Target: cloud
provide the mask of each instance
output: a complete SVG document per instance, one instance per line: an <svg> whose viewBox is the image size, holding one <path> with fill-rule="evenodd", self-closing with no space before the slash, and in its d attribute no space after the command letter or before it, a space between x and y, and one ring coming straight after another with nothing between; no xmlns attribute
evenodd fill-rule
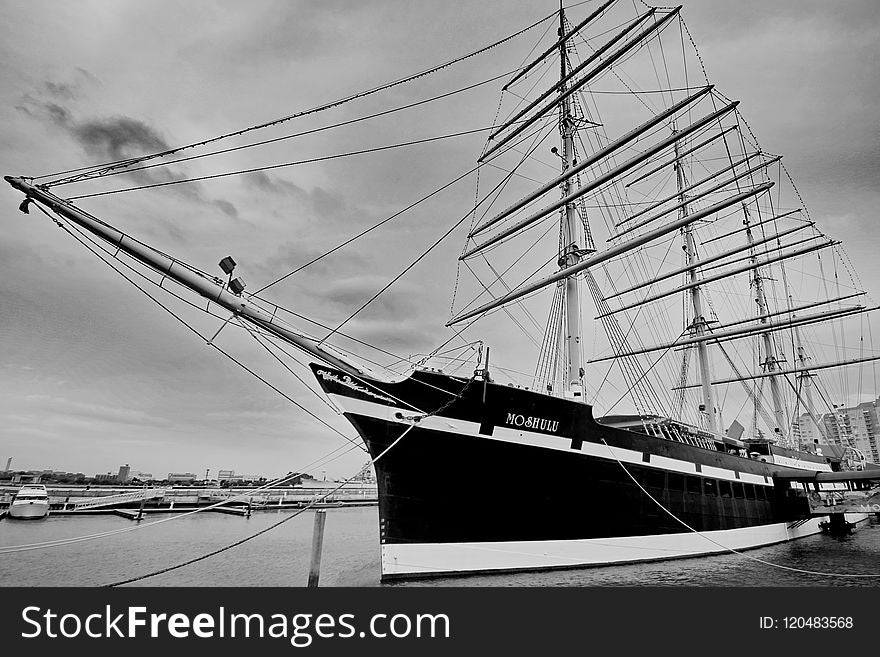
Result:
<svg viewBox="0 0 880 657"><path fill-rule="evenodd" d="M215 199L210 203L214 206L220 209L223 213L232 218L238 218L238 211L235 205L227 201L220 199Z"/></svg>
<svg viewBox="0 0 880 657"><path fill-rule="evenodd" d="M444 335L441 322L434 321L435 317L422 315L416 316L385 315L381 317L365 318L355 317L341 331L371 345L384 349L401 357L416 354L426 353L437 346L442 340ZM372 357L376 354L368 354Z"/></svg>
<svg viewBox="0 0 880 657"><path fill-rule="evenodd" d="M374 345L399 353L404 352L423 351L435 345L440 339L443 331L429 299L418 285L403 280L397 282L346 323L342 332ZM327 307L335 306L346 317L369 300L388 283L389 279L377 276L360 276L333 281L318 292Z"/></svg>
<svg viewBox="0 0 880 657"><path fill-rule="evenodd" d="M170 150L172 146L160 131L140 119L123 115L77 119L73 106L81 94L77 84L48 81L43 81L42 88L23 95L15 109L31 117L54 126L67 134L96 162L115 162ZM196 182L187 185L171 186L170 191L185 199L215 207L231 219L239 219L238 207L226 199L208 199ZM151 184L183 180L188 178L184 168L167 166L126 173L127 180L132 180L142 184Z"/></svg>
<svg viewBox="0 0 880 657"><path fill-rule="evenodd" d="M364 275L334 280L321 289L321 297L329 302L353 309L365 302L386 285L391 279L377 276ZM414 309L419 292L419 287L405 281L398 281L390 288L384 292L372 303L383 310L394 313L402 313Z"/></svg>
<svg viewBox="0 0 880 657"><path fill-rule="evenodd" d="M69 112L65 117L67 125L71 133L89 154L115 161L139 156L143 154L168 150L170 145L157 131L139 120L124 116L89 120L79 123L70 123Z"/></svg>
<svg viewBox="0 0 880 657"><path fill-rule="evenodd" d="M155 129L144 122L128 116L120 116L99 118L95 117L78 120L70 102L74 97L70 85L46 81L41 90L24 94L16 107L19 111L60 129L68 135L92 158L99 162L118 161L170 149L166 139ZM181 174L158 173L151 172L136 172L130 175L142 182L159 182L183 178Z"/></svg>
<svg viewBox="0 0 880 657"><path fill-rule="evenodd" d="M50 81L45 81L45 86L48 92L53 96L59 98L64 98L72 101L77 95L74 85L70 84Z"/></svg>
<svg viewBox="0 0 880 657"><path fill-rule="evenodd" d="M269 175L262 171L258 171L247 175L247 178L257 189L274 194L290 194L297 197L306 195L305 190L291 182L275 177Z"/></svg>
<svg viewBox="0 0 880 657"><path fill-rule="evenodd" d="M69 104L78 97L75 84L46 80L39 91L24 94L19 108L31 115L42 118L62 129L75 139L88 154L103 160L117 161L169 149L169 144L159 132L142 121L131 117L121 116L76 120Z"/></svg>
<svg viewBox="0 0 880 657"><path fill-rule="evenodd" d="M267 257L264 263L254 267L266 280L273 280L320 257L348 237L336 235L321 245L314 245L315 239L309 240L311 244L301 241L287 241L278 245L273 254ZM298 281L305 278L326 280L327 275L339 276L349 269L353 271L364 271L371 262L366 254L357 250L355 241L351 247L341 249L335 253L312 264L290 281Z"/></svg>
<svg viewBox="0 0 880 657"><path fill-rule="evenodd" d="M332 221L351 223L360 213L353 211L341 194L329 191L319 186L315 186L309 191L290 181L261 172L256 172L247 175L247 179L258 191L287 198L297 201L308 214L309 218L323 222Z"/></svg>
<svg viewBox="0 0 880 657"><path fill-rule="evenodd" d="M154 427L169 427L172 423L165 419L138 409L76 401L61 397L40 394L25 396L24 401L29 404L33 404L44 410L44 420L53 415L62 418L76 417L93 422L112 425L122 424L131 426ZM46 408L51 409L47 413Z"/></svg>

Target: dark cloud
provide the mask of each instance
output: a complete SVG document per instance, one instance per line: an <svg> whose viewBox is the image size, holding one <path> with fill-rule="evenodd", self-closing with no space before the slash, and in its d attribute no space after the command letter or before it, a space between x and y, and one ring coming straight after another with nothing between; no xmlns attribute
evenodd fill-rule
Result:
<svg viewBox="0 0 880 657"><path fill-rule="evenodd" d="M365 275L335 280L325 285L321 291L321 296L326 302L339 305L345 308L353 309L358 307L369 299L386 285L390 279L377 276ZM381 294L371 305L393 314L405 314L414 310L420 297L419 288L412 284L403 281L399 281L390 288Z"/></svg>
<svg viewBox="0 0 880 657"><path fill-rule="evenodd" d="M53 97L71 100L75 99L77 95L74 86L70 84L48 81L43 84L45 84L46 89Z"/></svg>
<svg viewBox="0 0 880 657"><path fill-rule="evenodd" d="M306 195L306 191L293 183L276 177L271 176L262 171L258 171L247 175L247 177L254 185L258 189L262 191L274 194L290 194L294 196L302 196Z"/></svg>
<svg viewBox="0 0 880 657"><path fill-rule="evenodd" d="M442 323L436 315L430 299L418 285L402 280L383 292L345 325L343 331L370 344L382 347L396 353L409 353L428 350L438 342L443 332ZM389 282L389 278L368 275L331 281L316 292L327 310L339 312L344 318L367 302Z"/></svg>
<svg viewBox="0 0 880 657"><path fill-rule="evenodd" d="M64 131L92 158L99 162L114 162L172 149L168 141L158 130L141 120L126 116L77 119L72 108L63 101L72 101L77 97L76 86L71 84L44 81L42 93L28 93L23 95L16 109L29 116L48 123ZM178 196L215 207L226 216L236 220L239 216L238 208L226 199L207 199L198 185L194 183L170 188ZM180 168L158 167L140 171L134 171L126 175L131 180L144 184L150 184L183 180L188 176Z"/></svg>
<svg viewBox="0 0 880 657"><path fill-rule="evenodd" d="M227 201L219 199L216 199L211 202L213 206L219 208L223 213L232 218L238 218L238 213L237 208L231 203Z"/></svg>
<svg viewBox="0 0 880 657"><path fill-rule="evenodd" d="M114 161L170 149L167 141L152 128L141 121L127 117L114 117L107 119L93 119L81 123L69 124L70 132L89 154Z"/></svg>
<svg viewBox="0 0 880 657"><path fill-rule="evenodd" d="M44 108L50 120L61 127L68 127L71 123L71 114L67 109L55 103L49 102L44 105Z"/></svg>
<svg viewBox="0 0 880 657"><path fill-rule="evenodd" d="M121 160L170 149L169 144L159 132L144 122L131 117L123 116L77 120L68 100L74 98L69 85L46 81L41 92L25 93L16 108L32 117L48 123L62 130L75 140L89 156L101 162ZM173 179L169 174L159 175L149 172L135 172L133 176L144 182L153 182Z"/></svg>
<svg viewBox="0 0 880 657"><path fill-rule="evenodd" d="M263 276L271 280L314 260L325 254L348 236L335 235L330 239L325 240L327 245L315 245L313 240L308 245L302 241L288 241L278 245L273 253L258 267ZM329 275L339 276L341 271L353 270L362 271L372 263L367 255L357 249L355 241L350 247L341 249L335 253L312 264L303 271L303 276L323 278Z"/></svg>
<svg viewBox="0 0 880 657"><path fill-rule="evenodd" d="M355 318L342 329L345 333L374 346L378 347L402 357L417 354L427 353L433 349L442 341L444 334L440 327L443 323L430 316L426 318L402 317L389 315L384 317L370 318ZM341 339L340 344L344 345L345 341Z"/></svg>
<svg viewBox="0 0 880 657"><path fill-rule="evenodd" d="M343 196L318 186L309 191L287 180L261 172L256 172L248 175L248 180L260 191L274 195L285 196L296 200L304 206L310 213L314 217L324 221L335 219L340 220L349 219L353 213L349 209Z"/></svg>

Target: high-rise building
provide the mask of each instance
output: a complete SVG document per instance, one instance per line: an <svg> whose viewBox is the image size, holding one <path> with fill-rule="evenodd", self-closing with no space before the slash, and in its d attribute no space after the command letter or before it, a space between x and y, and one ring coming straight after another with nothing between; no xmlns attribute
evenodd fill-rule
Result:
<svg viewBox="0 0 880 657"><path fill-rule="evenodd" d="M119 483L127 483L131 478L130 474L131 470L129 463L119 467L117 478Z"/></svg>
<svg viewBox="0 0 880 657"><path fill-rule="evenodd" d="M878 433L880 433L880 398L874 401L861 403L853 407L839 407L832 413L826 413L817 417L818 425L809 414L802 414L793 425L792 429L794 437L798 438L801 444L830 444L845 447L853 447L861 451L869 462L880 464L880 450L878 450Z"/></svg>

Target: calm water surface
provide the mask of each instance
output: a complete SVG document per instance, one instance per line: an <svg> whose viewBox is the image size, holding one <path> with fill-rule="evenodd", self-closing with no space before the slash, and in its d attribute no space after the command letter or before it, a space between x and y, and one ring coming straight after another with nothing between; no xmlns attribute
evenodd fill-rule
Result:
<svg viewBox="0 0 880 657"><path fill-rule="evenodd" d="M880 579L814 575L777 568L755 560L803 570L843 574L880 574L880 521L872 517L849 536L838 538L819 535L748 552L659 563L545 572L453 577L394 584L402 586L880 586ZM288 511L254 513L251 518L205 513L151 526L152 522L169 516L149 516L138 529L110 537L43 549L0 555L0 586L100 586L159 570L192 559L251 535L292 514ZM307 582L314 516L309 511L246 543L208 559L132 584L147 586L304 586ZM378 508L328 509L321 572L321 586L379 586ZM53 516L41 521L0 520L0 546L22 545L81 536L132 527L132 521L116 516Z"/></svg>

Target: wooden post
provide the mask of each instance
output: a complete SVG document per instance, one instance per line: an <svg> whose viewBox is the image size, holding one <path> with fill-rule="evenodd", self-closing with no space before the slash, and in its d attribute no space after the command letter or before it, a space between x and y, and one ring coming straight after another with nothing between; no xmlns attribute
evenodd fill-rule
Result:
<svg viewBox="0 0 880 657"><path fill-rule="evenodd" d="M324 528L325 524L326 510L320 509L315 511L315 520L313 534L311 561L308 583L308 587L317 587L319 580Z"/></svg>

